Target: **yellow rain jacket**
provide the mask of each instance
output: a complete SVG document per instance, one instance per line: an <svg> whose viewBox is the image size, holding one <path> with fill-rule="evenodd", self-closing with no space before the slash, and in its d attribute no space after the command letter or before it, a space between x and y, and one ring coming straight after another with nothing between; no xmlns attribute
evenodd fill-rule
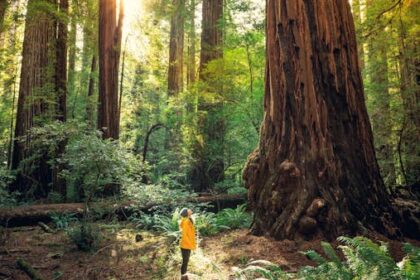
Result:
<svg viewBox="0 0 420 280"><path fill-rule="evenodd" d="M191 222L190 218L182 218L180 222L181 237L180 246L183 249L193 250L196 249L196 245L195 230L194 224Z"/></svg>

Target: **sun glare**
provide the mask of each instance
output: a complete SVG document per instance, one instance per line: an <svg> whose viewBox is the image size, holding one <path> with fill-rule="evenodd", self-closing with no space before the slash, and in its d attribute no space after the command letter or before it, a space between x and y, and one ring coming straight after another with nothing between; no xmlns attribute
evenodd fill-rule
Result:
<svg viewBox="0 0 420 280"><path fill-rule="evenodd" d="M136 33L139 32L138 24L143 16L144 14L143 0L124 0L125 12L124 24L123 37L123 43L124 45L126 40L127 44L127 48L129 52L135 52L138 54L139 50L139 46L138 37Z"/></svg>

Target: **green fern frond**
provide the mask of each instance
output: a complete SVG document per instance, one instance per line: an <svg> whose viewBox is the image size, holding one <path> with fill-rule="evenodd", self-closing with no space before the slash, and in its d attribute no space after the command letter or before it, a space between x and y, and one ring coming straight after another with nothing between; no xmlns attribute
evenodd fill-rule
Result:
<svg viewBox="0 0 420 280"><path fill-rule="evenodd" d="M330 243L326 242L321 242L321 246L322 246L324 252L329 259L335 263L341 265L341 261L337 255L334 249Z"/></svg>

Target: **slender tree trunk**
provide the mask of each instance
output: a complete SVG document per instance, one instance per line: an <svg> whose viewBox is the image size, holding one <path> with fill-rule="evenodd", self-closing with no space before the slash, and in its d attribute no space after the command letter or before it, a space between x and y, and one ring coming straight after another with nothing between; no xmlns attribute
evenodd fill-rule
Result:
<svg viewBox="0 0 420 280"><path fill-rule="evenodd" d="M89 124L93 129L94 126L94 112L93 99L95 83L95 77L94 73L96 72L97 64L97 60L95 55L94 54L91 61L90 76L88 89L87 100L86 110L87 120Z"/></svg>
<svg viewBox="0 0 420 280"><path fill-rule="evenodd" d="M359 36L363 34L362 30L363 19L362 21L363 4L365 0L354 0L353 3L353 12L356 29L356 35L359 35L357 38L358 48L358 52L360 67L362 71L365 67L365 63L364 62L365 58L364 41L361 36Z"/></svg>
<svg viewBox="0 0 420 280"><path fill-rule="evenodd" d="M56 54L56 68L55 70L57 102L56 119L62 122L66 122L67 108L67 54L68 32L68 19L69 5L68 0L60 0L59 7L60 19L59 17L57 25ZM66 182L59 177L59 173L63 170L63 166L60 164L53 169L53 190L60 194L65 201L67 194ZM62 141L58 146L57 157L60 157L64 152L66 144L66 141Z"/></svg>
<svg viewBox="0 0 420 280"><path fill-rule="evenodd" d="M57 34L56 55L56 91L58 96L57 109L57 119L61 121L66 121L66 114L67 84L67 53L68 31L67 27L68 23L68 11L69 7L68 0L60 0L59 9L62 18L58 22Z"/></svg>
<svg viewBox="0 0 420 280"><path fill-rule="evenodd" d="M12 169L20 169L13 190L17 190L24 194L32 187L34 196L44 196L48 193L51 180L51 170L47 163L46 155L41 156L41 159L34 164L35 168L30 163L20 163L32 155L31 140L30 129L40 124L40 120L51 119L55 118L55 107L48 104L56 104L55 95L51 96L51 89L55 88L54 72L55 58L55 48L56 28L54 14L55 1L37 0L29 0L27 10L24 38L22 60L22 67L19 92L15 132L15 138L12 165ZM38 9L40 4L45 6L49 5L49 9Z"/></svg>
<svg viewBox="0 0 420 280"><path fill-rule="evenodd" d="M168 96L176 95L183 90L183 70L184 40L184 28L185 0L173 0L173 9L171 19L170 41L169 48L169 58L168 81Z"/></svg>
<svg viewBox="0 0 420 280"><path fill-rule="evenodd" d="M120 1L120 11L118 21L116 19L117 9L115 0L100 0L99 11L99 88L98 121L98 127L103 133L103 138L119 139L118 104L118 77L121 43L122 28L124 12L123 0Z"/></svg>
<svg viewBox="0 0 420 280"><path fill-rule="evenodd" d="M68 35L68 53L69 51L68 60L68 90L69 96L76 95L76 67L75 69L76 63L76 54L77 48L76 44L77 36L77 18L76 9L77 9L76 5L79 4L75 1L72 1L71 10L70 27L70 31ZM74 118L74 105L68 115Z"/></svg>
<svg viewBox="0 0 420 280"><path fill-rule="evenodd" d="M118 117L119 123L121 120L121 116L122 104L124 89L125 68L126 49L127 48L128 36L125 41L124 51L123 51L121 67L121 76L120 81L119 98L118 113Z"/></svg>
<svg viewBox="0 0 420 280"><path fill-rule="evenodd" d="M216 97L216 102L210 102L204 98L200 98L198 106L198 139L202 139L202 141L197 141L194 150L196 161L196 165L191 174L192 184L193 188L197 191L206 191L212 188L214 184L223 180L224 174L224 158L223 146L225 130L224 119L220 114L223 107L220 98ZM223 30L222 26L223 14L223 0L204 0L202 11L202 23L201 46L199 75L201 80L206 84L206 91L216 95L222 95L222 86L213 80L207 68L208 64L212 61L223 58Z"/></svg>
<svg viewBox="0 0 420 280"><path fill-rule="evenodd" d="M195 15L196 1L194 0L190 0L189 11L190 25L188 35L188 52L187 75L187 84L188 86L194 83L196 79L196 38L195 19Z"/></svg>
<svg viewBox="0 0 420 280"><path fill-rule="evenodd" d="M278 239L312 238L318 236L331 239L343 234L353 234L361 230L359 225L393 236L399 235L401 230L413 236L420 233L418 227L413 227L412 232L401 226L384 186L375 157L372 133L365 104L362 81L359 66L354 26L349 4L345 1L267 0L267 55L265 99L264 105L265 113L259 147L249 158L243 176L249 190L248 197L255 212L254 234L269 234Z"/></svg>

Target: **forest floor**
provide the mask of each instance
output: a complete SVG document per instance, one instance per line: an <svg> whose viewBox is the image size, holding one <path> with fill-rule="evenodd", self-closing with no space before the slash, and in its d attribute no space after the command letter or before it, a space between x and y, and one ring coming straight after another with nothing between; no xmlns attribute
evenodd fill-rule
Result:
<svg viewBox="0 0 420 280"><path fill-rule="evenodd" d="M24 259L46 279L138 279L151 280L180 279L179 274L181 258L179 250L175 243L168 237L145 231L138 231L129 224L119 223L113 223L109 224L99 223L98 228L103 236L97 249L89 253L80 252L63 231L56 233L47 233L38 227L24 227L8 229L2 239L7 241L0 249L0 279L29 279L23 272L16 268L16 260L20 258ZM304 266L313 264L301 252L311 249L321 251L320 240L308 242L276 241L267 238L249 235L247 230L234 230L201 239L199 249L192 254L189 269L192 275L189 279L217 280L232 279L232 267L244 267L249 261L260 259L268 260L278 264L286 271L295 271ZM373 239L386 240L389 244L392 256L399 261L402 257L401 242L387 240L379 236ZM136 242L136 234L141 234L143 240ZM418 246L420 242L413 242Z"/></svg>

